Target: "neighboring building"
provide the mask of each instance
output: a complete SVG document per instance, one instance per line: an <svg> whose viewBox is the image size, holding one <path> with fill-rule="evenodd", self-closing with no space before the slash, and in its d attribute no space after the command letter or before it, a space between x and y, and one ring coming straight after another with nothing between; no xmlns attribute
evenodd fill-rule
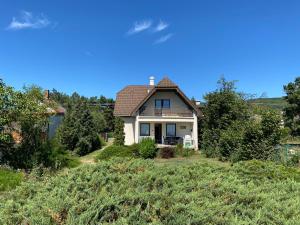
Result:
<svg viewBox="0 0 300 225"><path fill-rule="evenodd" d="M58 128L61 124L63 120L65 114L65 110L63 107L59 106L55 108L48 109L49 119L48 127L47 131L48 139L50 139L54 137L56 132Z"/></svg>
<svg viewBox="0 0 300 225"><path fill-rule="evenodd" d="M160 81L156 86L154 83L154 77L150 77L150 85L130 85L121 90L117 95L114 111L114 115L121 117L124 121L125 143L126 145L130 145L134 143L138 143L142 138L149 137L154 138L157 144L170 145L175 145L182 142L187 147L189 146L198 149L198 117L203 116L200 110L179 88L179 87L166 77Z"/></svg>
<svg viewBox="0 0 300 225"><path fill-rule="evenodd" d="M55 135L56 132L58 128L62 122L66 111L63 107L54 102L50 99L50 95L49 90L45 90L44 94L44 98L45 102L51 103L49 104L54 106L50 107L47 107L47 112L49 119L47 130L47 135L48 139L52 139Z"/></svg>

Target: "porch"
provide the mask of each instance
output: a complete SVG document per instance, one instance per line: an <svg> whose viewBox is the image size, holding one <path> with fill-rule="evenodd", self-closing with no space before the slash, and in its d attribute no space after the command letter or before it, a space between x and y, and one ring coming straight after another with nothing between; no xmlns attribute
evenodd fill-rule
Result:
<svg viewBox="0 0 300 225"><path fill-rule="evenodd" d="M140 142L144 138L152 138L157 143L158 147L169 146L174 146L178 144L182 144L186 147L198 149L198 141L197 118L194 114L192 117L181 117L181 118L177 116L173 118L166 118L151 116L153 117L139 116L137 117L135 123L135 143Z"/></svg>

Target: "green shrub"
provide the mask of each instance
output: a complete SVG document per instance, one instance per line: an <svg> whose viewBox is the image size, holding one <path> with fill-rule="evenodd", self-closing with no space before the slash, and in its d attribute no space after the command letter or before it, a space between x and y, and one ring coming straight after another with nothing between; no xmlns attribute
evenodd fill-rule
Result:
<svg viewBox="0 0 300 225"><path fill-rule="evenodd" d="M140 155L139 150L139 146L140 148L139 144L135 143L126 147L129 148L129 151L132 152L133 156L135 157L139 157Z"/></svg>
<svg viewBox="0 0 300 225"><path fill-rule="evenodd" d="M102 147L106 146L107 143L106 142L103 137L99 136L99 139L101 144L101 148L104 148Z"/></svg>
<svg viewBox="0 0 300 225"><path fill-rule="evenodd" d="M299 153L297 154L292 155L289 157L288 158L287 163L286 161L287 166L299 166L300 160L300 155Z"/></svg>
<svg viewBox="0 0 300 225"><path fill-rule="evenodd" d="M233 171L240 175L241 175L246 178L249 179L260 182L262 180L260 179L278 180L282 180L293 179L299 182L300 182L300 172L298 169L276 164L275 162L269 161L249 160L251 161L244 161L234 164L233 169Z"/></svg>
<svg viewBox="0 0 300 225"><path fill-rule="evenodd" d="M184 148L182 144L177 144L175 150L177 156L184 157L188 157L192 156L195 152L194 149L186 148Z"/></svg>
<svg viewBox="0 0 300 225"><path fill-rule="evenodd" d="M22 181L23 179L23 175L21 172L17 172L9 169L7 168L1 168L0 166L0 192L5 191L11 190L12 189L19 185Z"/></svg>
<svg viewBox="0 0 300 225"><path fill-rule="evenodd" d="M126 146L111 145L103 149L96 158L98 160L107 160L114 157L130 157L128 158L136 157L137 152L135 146L132 147Z"/></svg>
<svg viewBox="0 0 300 225"><path fill-rule="evenodd" d="M258 161L242 162L226 168L215 164L195 163L188 165L175 166L170 164L158 165L154 161L137 159L128 160L119 158L90 165L84 165L41 181L35 181L29 180L24 182L14 190L1 196L0 207L0 224L76 224L80 225L87 224L218 224L223 225L236 224L299 224L300 219L299 208L300 185L298 172L293 169Z"/></svg>
<svg viewBox="0 0 300 225"><path fill-rule="evenodd" d="M159 150L159 156L162 158L167 158L165 159L172 158L175 156L175 149L171 147L165 147L160 149Z"/></svg>
<svg viewBox="0 0 300 225"><path fill-rule="evenodd" d="M220 152L219 158L222 160L227 160L231 158L235 153L241 149L243 142L243 127L240 123L236 123L227 129L222 131L220 137L219 141L218 148Z"/></svg>
<svg viewBox="0 0 300 225"><path fill-rule="evenodd" d="M139 152L141 157L145 159L154 158L156 155L157 150L156 148L155 141L153 139L149 138L143 138L139 145Z"/></svg>

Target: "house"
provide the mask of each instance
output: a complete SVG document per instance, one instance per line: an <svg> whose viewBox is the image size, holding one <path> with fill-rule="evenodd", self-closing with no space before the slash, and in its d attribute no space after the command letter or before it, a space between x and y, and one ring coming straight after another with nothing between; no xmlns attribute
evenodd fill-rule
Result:
<svg viewBox="0 0 300 225"><path fill-rule="evenodd" d="M154 81L154 77L150 77L150 81L149 85L131 85L127 86L119 92L117 94L114 111L114 115L122 118L124 122L125 142L126 145L130 145L134 143L138 143L143 138L148 137L153 138L157 144L164 145L175 145L179 143L183 143L187 147L198 149L198 118L202 117L202 114L198 106L197 106L181 91L179 87L168 78L166 77L155 85Z"/></svg>

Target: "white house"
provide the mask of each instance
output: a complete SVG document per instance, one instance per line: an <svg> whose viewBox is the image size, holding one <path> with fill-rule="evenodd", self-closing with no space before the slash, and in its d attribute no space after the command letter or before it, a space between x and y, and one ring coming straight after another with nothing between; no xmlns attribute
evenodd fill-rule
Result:
<svg viewBox="0 0 300 225"><path fill-rule="evenodd" d="M150 85L131 85L127 86L117 93L116 101L113 115L121 117L124 121L125 143L126 145L130 145L134 143L138 143L142 138L149 137L155 139L156 143L162 145L175 145L179 143L198 149L198 118L202 116L200 109L181 91L179 87L166 77L160 81L156 86L154 82L154 77L150 77Z"/></svg>

